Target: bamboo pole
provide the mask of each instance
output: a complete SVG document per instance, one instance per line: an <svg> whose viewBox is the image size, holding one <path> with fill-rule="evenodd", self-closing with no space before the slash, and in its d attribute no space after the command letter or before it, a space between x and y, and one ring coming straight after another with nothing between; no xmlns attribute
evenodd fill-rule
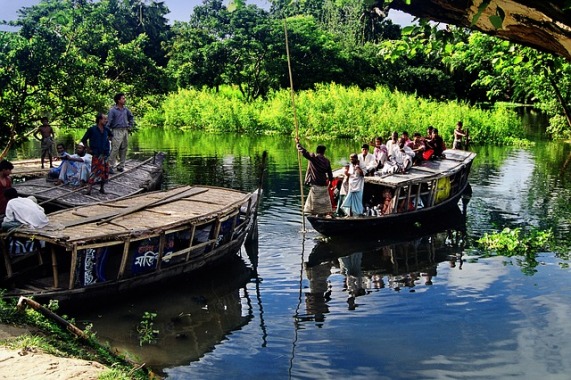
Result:
<svg viewBox="0 0 571 380"><path fill-rule="evenodd" d="M18 310L20 311L24 310L26 306L29 306L36 310L49 319L59 324L75 335L83 339L88 339L88 335L86 334L80 329L74 325L50 310L37 302L29 298L21 296L19 299L17 306Z"/></svg>
<svg viewBox="0 0 571 380"><path fill-rule="evenodd" d="M296 142L299 138L299 125L295 103L295 93L293 83L293 79L291 65L291 60L289 48L289 44L287 27L287 23L284 17L284 23L285 43L288 66L288 70L290 85L290 90L294 119L295 133ZM302 231L305 232L306 230L305 225L304 206L305 202L304 195L302 165L301 156L301 152L298 151L297 155L298 159L299 185L300 184L301 207L302 223Z"/></svg>

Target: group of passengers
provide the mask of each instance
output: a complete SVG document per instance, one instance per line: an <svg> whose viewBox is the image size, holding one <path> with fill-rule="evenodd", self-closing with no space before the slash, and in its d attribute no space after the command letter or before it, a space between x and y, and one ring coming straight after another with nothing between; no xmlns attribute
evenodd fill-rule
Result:
<svg viewBox="0 0 571 380"><path fill-rule="evenodd" d="M297 149L309 162L305 180L306 184L311 186L303 211L308 214L332 216L333 212L331 192L336 192L338 196L336 216L364 215L363 197L364 185L364 177L370 175L386 175L398 173L406 173L413 165L417 165L426 160L446 158L444 152L446 148L443 138L439 134L438 129L429 126L424 137L418 132L413 134L413 140L409 138L408 132L394 132L389 140L384 145L382 137L376 137L372 154L369 144L363 144L359 154L353 153L349 156L350 162L345 167L343 180L336 187L333 176L330 162L324 155L326 147L320 144L315 153L310 153L298 143L300 138L296 138ZM463 129L463 123L459 120L454 131L453 149L463 149L467 147L469 137L468 132ZM389 212L391 194L383 194L383 201L377 206L379 215Z"/></svg>

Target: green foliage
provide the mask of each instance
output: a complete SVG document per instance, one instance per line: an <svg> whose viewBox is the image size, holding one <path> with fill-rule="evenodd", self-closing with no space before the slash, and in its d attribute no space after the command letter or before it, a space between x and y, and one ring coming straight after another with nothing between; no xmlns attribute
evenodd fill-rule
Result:
<svg viewBox="0 0 571 380"><path fill-rule="evenodd" d="M499 255L510 256L531 254L535 254L538 250L547 249L551 240L553 239L553 233L551 230L543 231L535 229L531 229L527 234L524 234L521 228L504 228L502 231L490 234L487 233L477 241L480 246L490 252L494 252Z"/></svg>
<svg viewBox="0 0 571 380"><path fill-rule="evenodd" d="M53 127L84 127L92 123L93 115L98 111L108 109L114 92L128 92L132 98L164 91L167 81L160 65L165 59L160 47L168 35L169 27L164 16L167 12L164 6L153 1L149 4L133 0L89 2L42 0L36 5L22 9L19 18L12 24L21 28L16 32L0 32L0 145L18 145L24 142L28 134L37 128L41 116L48 116Z"/></svg>
<svg viewBox="0 0 571 380"><path fill-rule="evenodd" d="M567 140L571 139L571 129L567 120L563 115L553 115L549 120L549 124L546 131L554 140Z"/></svg>
<svg viewBox="0 0 571 380"><path fill-rule="evenodd" d="M445 141L452 142L454 125L461 119L470 132L473 143L511 144L523 138L518 115L504 104L487 111L458 102L440 102L392 91L385 87L379 87L373 90L363 90L332 84L318 86L315 90L302 91L297 94L295 102L301 135L331 139L347 137L358 139L368 139L377 135L388 137L393 131L423 132L429 124L438 127ZM181 128L218 133L229 132L279 134L295 134L295 126L290 91L284 90L272 92L266 101L260 100L247 103L240 92L230 87L222 87L219 92L211 90L181 90L166 97L161 107L165 116L161 116L154 112L143 118L142 125L152 126L154 121L165 120L164 126L170 128Z"/></svg>
<svg viewBox="0 0 571 380"><path fill-rule="evenodd" d="M139 342L141 347L144 344L151 344L156 342L157 336L159 334L159 330L155 330L153 327L154 325L154 321L158 314L149 312L144 312L142 319L137 327L137 331L139 335Z"/></svg>
<svg viewBox="0 0 571 380"><path fill-rule="evenodd" d="M488 256L495 255L510 257L516 257L518 264L522 267L522 271L526 274L531 275L535 272L535 267L539 264L536 259L537 252L548 248L554 236L552 230L548 230L544 231L533 228L528 231L524 231L520 228L504 228L501 232L490 234L487 233L477 241L480 247Z"/></svg>

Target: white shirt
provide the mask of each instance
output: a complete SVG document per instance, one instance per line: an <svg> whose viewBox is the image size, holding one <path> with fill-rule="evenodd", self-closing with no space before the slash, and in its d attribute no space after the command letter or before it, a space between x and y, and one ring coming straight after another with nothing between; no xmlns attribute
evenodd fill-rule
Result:
<svg viewBox="0 0 571 380"><path fill-rule="evenodd" d="M414 158L415 154L413 150L409 147L405 145L402 152L401 149L398 145L393 145L393 151L390 153L397 163L402 164L403 164L405 160Z"/></svg>
<svg viewBox="0 0 571 380"><path fill-rule="evenodd" d="M352 165L349 168L349 176L348 180L349 188L349 192L356 192L363 191L364 187L364 176L357 174L354 165L350 164Z"/></svg>
<svg viewBox="0 0 571 380"><path fill-rule="evenodd" d="M8 201L3 223L4 222L11 222L15 221L36 228L40 228L46 226L49 221L42 207L35 203L32 199L19 197L18 198L14 198Z"/></svg>
<svg viewBox="0 0 571 380"><path fill-rule="evenodd" d="M371 170L372 169L376 168L376 164L375 159L373 155L369 153L365 156L363 156L363 153L359 153L361 154L358 154L359 163L362 169L366 172Z"/></svg>

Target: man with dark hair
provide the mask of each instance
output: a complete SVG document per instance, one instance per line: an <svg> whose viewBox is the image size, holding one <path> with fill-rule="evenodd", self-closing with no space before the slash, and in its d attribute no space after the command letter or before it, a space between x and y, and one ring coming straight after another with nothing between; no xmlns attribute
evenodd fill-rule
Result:
<svg viewBox="0 0 571 380"><path fill-rule="evenodd" d="M377 166L373 155L369 153L369 144L363 144L361 148L361 153L358 154L358 159L362 169L365 175L372 174L375 170Z"/></svg>
<svg viewBox="0 0 571 380"><path fill-rule="evenodd" d="M438 128L434 128L432 132L432 137L431 139L426 141L426 144L428 148L433 150L432 156L436 158L444 158L444 156L443 152L445 148L445 144L442 137L439 134Z"/></svg>
<svg viewBox="0 0 571 380"><path fill-rule="evenodd" d="M4 196L8 201L5 213L5 216L2 222L2 229L7 230L24 225L34 228L40 228L46 226L49 222L43 208L34 201L35 198L19 198L16 188L9 188L4 191Z"/></svg>
<svg viewBox="0 0 571 380"><path fill-rule="evenodd" d="M329 183L333 180L333 176L330 161L324 155L326 147L322 145L318 145L316 149L316 153L310 153L300 145L299 138L296 138L296 145L299 152L309 161L305 179L305 183L311 186L304 208L304 212L309 214L326 215L331 214L333 210L329 193Z"/></svg>
<svg viewBox="0 0 571 380"><path fill-rule="evenodd" d="M117 160L118 160L117 169L121 173L124 169L128 145L128 137L134 126L134 117L130 110L125 106L126 98L123 93L119 93L114 96L115 105L109 110L107 127L111 129L113 136L111 150L109 158L110 174L114 173L113 169Z"/></svg>
<svg viewBox="0 0 571 380"><path fill-rule="evenodd" d="M5 199L4 195L4 191L12 187L12 182L10 176L11 172L14 167L12 163L6 160L2 160L0 163L0 214L4 214L8 200Z"/></svg>
<svg viewBox="0 0 571 380"><path fill-rule="evenodd" d="M89 146L89 150L92 154L91 173L87 182L88 184L87 195L91 194L92 185L99 179L100 184L100 193L105 193L104 185L108 178L109 174L109 163L108 163L110 151L109 142L113 137L113 132L108 128L106 126L108 119L106 115L102 113L98 113L96 116L96 124L89 128L81 140L84 145Z"/></svg>

